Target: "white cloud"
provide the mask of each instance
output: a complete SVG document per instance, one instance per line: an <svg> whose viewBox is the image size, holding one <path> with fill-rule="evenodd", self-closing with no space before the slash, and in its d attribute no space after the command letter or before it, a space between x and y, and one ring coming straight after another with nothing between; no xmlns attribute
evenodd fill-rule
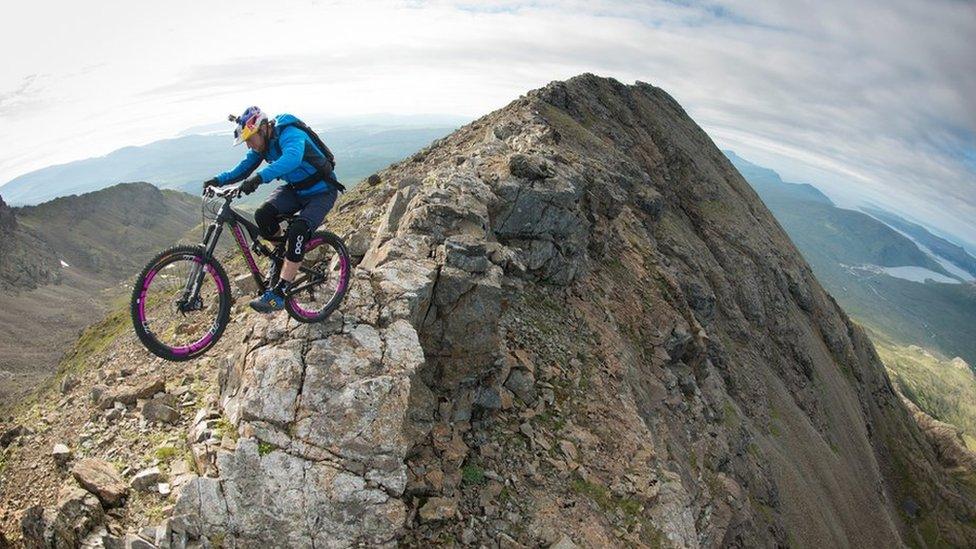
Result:
<svg viewBox="0 0 976 549"><path fill-rule="evenodd" d="M587 71L630 82L640 78L670 92L721 146L733 148L793 178L815 182L842 201L866 198L897 208L976 241L976 104L976 10L971 2L890 0L885 2L622 2L612 1L305 3L231 1L147 3L127 2L74 3L42 1L8 7L8 23L0 43L7 55L0 76L0 122L11 136L0 164L0 181L49 164L102 154L119 147L172 136L188 127L209 123L252 103L272 111L325 114L448 112L476 116L501 106L531 88Z"/></svg>

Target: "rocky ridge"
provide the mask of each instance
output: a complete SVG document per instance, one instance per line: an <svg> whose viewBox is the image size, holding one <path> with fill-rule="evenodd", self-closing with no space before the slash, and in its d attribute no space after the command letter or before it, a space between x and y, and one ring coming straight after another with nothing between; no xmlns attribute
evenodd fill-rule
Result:
<svg viewBox="0 0 976 549"><path fill-rule="evenodd" d="M186 435L195 471L179 489L164 521L147 529L143 541L159 547L284 545L297 547L450 543L515 547L626 544L652 546L890 546L976 543L976 502L970 487L946 469L892 388L868 340L818 284L804 261L753 191L679 105L659 88L584 75L534 91L382 172L340 205L333 217L353 227L346 237L358 261L348 298L337 315L319 326L298 326L284 318L249 318L235 348L218 362L217 401L199 410ZM227 423L235 430L231 441L219 432Z"/></svg>
<svg viewBox="0 0 976 549"><path fill-rule="evenodd" d="M0 289L8 291L25 288L30 289L49 282L57 282L60 278L57 260L36 237L27 233L18 225L16 211L7 205L0 196L0 260Z"/></svg>

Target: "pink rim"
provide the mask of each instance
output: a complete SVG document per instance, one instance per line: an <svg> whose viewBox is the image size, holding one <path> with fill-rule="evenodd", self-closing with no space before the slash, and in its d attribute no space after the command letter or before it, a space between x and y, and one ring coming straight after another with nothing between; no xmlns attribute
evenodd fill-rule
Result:
<svg viewBox="0 0 976 549"><path fill-rule="evenodd" d="M340 255L340 283L336 293L340 294L344 292L347 286L349 265L345 256ZM300 305L295 298L291 298L289 301L293 309L301 316L305 318L310 319L317 317L320 311L306 309ZM324 241L324 239L319 238L310 241L306 251L310 251L314 249Z"/></svg>
<svg viewBox="0 0 976 549"><path fill-rule="evenodd" d="M201 339L186 346L176 347L170 347L160 342L159 343L168 348L173 355L185 356L198 351L206 347L213 340L214 334L214 329L212 328ZM140 322L148 334L149 332L145 314L145 298L150 284L154 278L158 271L154 270L148 273L140 293L138 304L138 310ZM224 287L216 271L209 264L205 264L204 268L212 277L220 293L223 293ZM198 263L202 261L199 257L195 257L193 260Z"/></svg>

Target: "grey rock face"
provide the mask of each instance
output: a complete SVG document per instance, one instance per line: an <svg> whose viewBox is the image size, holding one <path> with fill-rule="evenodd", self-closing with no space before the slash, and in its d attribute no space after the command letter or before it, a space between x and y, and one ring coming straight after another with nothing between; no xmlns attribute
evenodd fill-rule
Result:
<svg viewBox="0 0 976 549"><path fill-rule="evenodd" d="M518 153L513 155L509 160L509 169L512 175L518 177L530 180L539 180L554 176L555 172L551 164L543 158L535 155L529 155Z"/></svg>
<svg viewBox="0 0 976 549"><path fill-rule="evenodd" d="M77 547L82 545L82 540L105 521L105 516L98 499L95 495L75 485L67 484L60 489L57 505L53 508L45 510L38 506L28 509L22 517L21 526L24 543L29 547Z"/></svg>
<svg viewBox="0 0 976 549"><path fill-rule="evenodd" d="M864 337L824 294L783 232L706 136L664 92L646 85L631 86L589 76L534 92L379 174L377 184L364 186L354 216L359 262L345 301L333 317L318 325L297 325L285 316L249 318L249 334L220 371L220 408L197 416L187 438L201 476L186 481L157 539L178 547L220 534L229 546L392 546L404 535L448 529L471 540L458 523L472 490L518 489L515 480L542 483L551 465L563 487L575 485L635 523L658 529L661 539L677 546L787 545L786 524L815 540L898 546L898 519L889 515L882 454L893 449L864 426L894 425L887 435L915 439ZM519 336L501 328L509 300L536 286L562 295L561 301L538 305L557 317L586 318L599 332L573 355L540 341L536 362L506 347ZM468 467L470 455L501 463L499 445L483 430L492 414L503 414L516 425L498 438L520 440L529 457L501 473ZM543 544L642 544L646 539L610 536L600 519L569 533L559 523ZM572 418L587 426L553 421L582 389L584 363L590 368L585 413ZM550 520L578 524L584 505L562 507L553 501ZM825 504L843 525L834 530L800 511ZM227 420L241 437L225 447L214 430ZM541 544L500 532L493 544ZM863 467L825 470L815 464L843 462ZM122 395L104 388L95 400L114 402ZM856 508L872 533L847 519ZM523 510L504 512L504 520L519 523ZM603 294L608 280L627 297ZM573 440L552 437L556 428L565 429ZM855 369L856 385L838 372ZM920 449L909 462L927 463ZM825 440L843 444L833 452ZM790 451L805 459L788 461Z"/></svg>
<svg viewBox="0 0 976 549"><path fill-rule="evenodd" d="M530 406L535 403L537 396L532 373L525 370L517 369L511 372L504 386L509 389L524 402Z"/></svg>
<svg viewBox="0 0 976 549"><path fill-rule="evenodd" d="M221 401L223 412L237 427L242 436L234 451L208 446L214 421L207 412L196 418L189 439L192 451L215 478L193 478L182 489L172 516L184 522L189 538L228 531L241 544L265 543L299 547L392 543L407 517L405 504L399 497L406 484L404 457L408 449L406 412L411 391L411 379L425 360L416 330L408 319L420 316L415 309L428 302L433 273L432 269L386 269L377 273L378 296L370 285L357 279L341 322L301 327L278 319L260 319L252 333L252 350L229 364L222 376ZM409 259L406 268L421 265Z"/></svg>
<svg viewBox="0 0 976 549"><path fill-rule="evenodd" d="M184 517L202 532L231 531L239 540L293 547L331 546L349 545L356 541L375 545L390 542L405 518L405 508L402 502L379 488L371 487L366 479L325 462L317 462L291 455L278 448L262 455L257 440L244 439L232 456L228 454L221 462L221 479L197 478L184 488L173 515Z"/></svg>

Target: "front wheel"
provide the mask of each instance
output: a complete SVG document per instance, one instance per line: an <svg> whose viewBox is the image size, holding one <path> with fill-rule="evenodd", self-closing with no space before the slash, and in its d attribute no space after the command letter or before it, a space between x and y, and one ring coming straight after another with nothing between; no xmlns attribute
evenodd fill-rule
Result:
<svg viewBox="0 0 976 549"><path fill-rule="evenodd" d="M316 231L308 240L301 268L288 294L285 305L289 315L298 322L311 323L323 321L337 309L348 290L351 267L351 261L345 245L337 235L326 231Z"/></svg>
<svg viewBox="0 0 976 549"><path fill-rule="evenodd" d="M229 281L223 267L213 258L207 258L203 247L183 245L165 250L152 259L136 280L131 299L130 310L135 331L140 340L149 351L162 358L173 361L184 361L200 356L216 343L228 324L232 300ZM199 279L199 289L192 298L192 287Z"/></svg>

